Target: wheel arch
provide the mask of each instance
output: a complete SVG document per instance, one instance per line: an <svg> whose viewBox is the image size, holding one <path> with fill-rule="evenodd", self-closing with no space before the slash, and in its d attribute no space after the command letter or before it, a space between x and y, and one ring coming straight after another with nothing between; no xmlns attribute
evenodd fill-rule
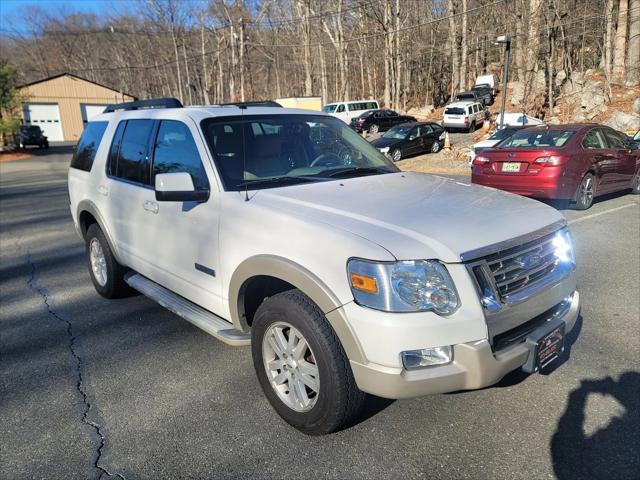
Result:
<svg viewBox="0 0 640 480"><path fill-rule="evenodd" d="M300 265L288 259L272 255L257 255L244 260L236 269L231 277L229 288L229 304L232 321L237 328L243 331L249 331L251 322L251 309L255 310L264 299L249 298L247 294L252 295L263 290L257 289L251 290L256 282L279 282L279 288L266 289L276 293L285 289L296 288L309 297L321 310L336 333L349 359L357 361L365 361L364 353L341 308L343 304L327 285L312 272Z"/></svg>
<svg viewBox="0 0 640 480"><path fill-rule="evenodd" d="M110 248L117 261L122 264L113 240L113 238L105 222L96 205L92 201L85 199L85 200L80 201L76 210L77 226L78 231L82 238L84 239L89 226L94 223L99 226L106 238Z"/></svg>

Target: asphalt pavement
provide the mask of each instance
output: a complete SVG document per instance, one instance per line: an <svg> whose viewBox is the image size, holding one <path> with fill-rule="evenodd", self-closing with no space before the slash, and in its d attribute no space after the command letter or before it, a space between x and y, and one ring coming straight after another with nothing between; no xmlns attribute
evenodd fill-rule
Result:
<svg viewBox="0 0 640 480"><path fill-rule="evenodd" d="M608 196L586 212L564 211L574 235L577 250L579 285L583 305L581 319L571 336L568 359L550 374L528 376L516 371L495 386L478 391L452 393L396 402L372 399L358 425L325 437L308 437L291 428L276 415L261 392L253 370L249 347L228 347L142 296L110 301L97 296L90 281L82 242L73 229L66 190L67 150L53 148L46 154L0 165L0 479L92 479L113 477L131 479L231 478L450 479L638 478L640 463L640 198L629 195Z"/></svg>

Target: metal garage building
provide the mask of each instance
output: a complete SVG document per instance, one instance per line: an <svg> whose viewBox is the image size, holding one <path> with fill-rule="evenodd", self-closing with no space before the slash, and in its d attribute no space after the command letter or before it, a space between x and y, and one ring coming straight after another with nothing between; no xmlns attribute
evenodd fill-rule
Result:
<svg viewBox="0 0 640 480"><path fill-rule="evenodd" d="M135 97L108 87L68 73L64 73L23 85L18 89L25 100L22 113L24 123L40 126L50 142L63 141L77 141L83 130L85 124L91 117L103 111L106 105L135 100Z"/></svg>

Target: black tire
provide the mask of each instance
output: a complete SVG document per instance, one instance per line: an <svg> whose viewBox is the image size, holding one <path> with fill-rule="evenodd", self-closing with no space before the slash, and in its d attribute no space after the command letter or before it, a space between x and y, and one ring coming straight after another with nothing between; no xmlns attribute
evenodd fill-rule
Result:
<svg viewBox="0 0 640 480"><path fill-rule="evenodd" d="M321 311L308 297L298 290L290 290L275 295L263 302L256 312L252 325L252 355L257 376L266 397L278 414L288 423L305 434L314 435L321 435L330 433L350 425L357 417L363 406L365 394L358 389L352 373L349 361L336 334ZM294 327L303 335L313 355L313 360L317 366L320 388L313 406L307 411L298 412L283 402L269 380L263 357L263 341L271 326L283 322Z"/></svg>
<svg viewBox="0 0 640 480"><path fill-rule="evenodd" d="M370 134L374 134L379 132L379 128L378 125L374 124L369 127L368 132Z"/></svg>
<svg viewBox="0 0 640 480"><path fill-rule="evenodd" d="M441 147L440 142L439 140L435 140L430 150L431 153L437 153L439 152Z"/></svg>
<svg viewBox="0 0 640 480"><path fill-rule="evenodd" d="M402 157L402 153L400 149L393 149L389 154L392 161L395 162L399 161Z"/></svg>
<svg viewBox="0 0 640 480"><path fill-rule="evenodd" d="M474 123L470 123L467 130L469 134L470 133L474 132L475 128L474 129L475 125L475 121Z"/></svg>
<svg viewBox="0 0 640 480"><path fill-rule="evenodd" d="M640 195L640 169L639 169L635 176L631 186L631 193L636 195Z"/></svg>
<svg viewBox="0 0 640 480"><path fill-rule="evenodd" d="M118 298L129 295L133 292L124 280L124 275L128 270L117 262L103 232L98 225L94 223L87 230L85 237L86 255L90 276L93 284L97 292L102 296L109 299ZM93 269L90 252L91 246L93 241L97 241L101 247L104 257L106 268L106 282L102 285Z"/></svg>
<svg viewBox="0 0 640 480"><path fill-rule="evenodd" d="M578 210L586 210L590 208L593 203L595 190L595 176L591 173L586 173L579 186L575 195L575 201L573 205L573 209Z"/></svg>

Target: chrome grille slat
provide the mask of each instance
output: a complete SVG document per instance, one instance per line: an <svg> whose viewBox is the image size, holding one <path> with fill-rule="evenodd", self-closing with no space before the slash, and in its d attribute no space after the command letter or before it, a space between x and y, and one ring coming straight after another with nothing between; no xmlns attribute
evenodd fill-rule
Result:
<svg viewBox="0 0 640 480"><path fill-rule="evenodd" d="M537 244L535 244L526 248L517 250L509 254L501 256L499 253L491 257L497 257L495 260L490 257L487 260L487 264L491 265L498 262L504 262L513 258L531 253L534 250L539 249L543 249L543 252L545 246L552 245L553 239L549 238ZM552 251L553 247L549 250Z"/></svg>
<svg viewBox="0 0 640 480"><path fill-rule="evenodd" d="M547 268L552 265L556 263L556 258L551 258L551 259L536 267L528 270L522 269L515 275L506 279L502 281L496 281L496 283L499 288L510 283L520 280L524 278L533 276L536 273Z"/></svg>

